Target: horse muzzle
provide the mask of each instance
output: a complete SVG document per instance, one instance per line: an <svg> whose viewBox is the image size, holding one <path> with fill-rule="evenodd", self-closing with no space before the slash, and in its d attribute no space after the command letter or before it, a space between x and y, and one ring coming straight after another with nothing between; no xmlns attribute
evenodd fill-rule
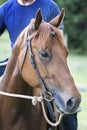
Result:
<svg viewBox="0 0 87 130"><path fill-rule="evenodd" d="M54 95L54 102L59 113L60 112L61 112L65 114L72 114L80 111L80 107L79 107L81 100L81 98L77 98L73 96L68 98L66 101L65 98L61 96L60 92L57 96L57 94Z"/></svg>

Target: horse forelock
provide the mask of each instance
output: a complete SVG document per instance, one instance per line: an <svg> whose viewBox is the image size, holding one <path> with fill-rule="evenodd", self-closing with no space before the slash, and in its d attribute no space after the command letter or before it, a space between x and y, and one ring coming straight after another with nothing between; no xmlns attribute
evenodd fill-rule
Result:
<svg viewBox="0 0 87 130"><path fill-rule="evenodd" d="M25 29L22 33L24 36L23 38L23 35L21 39L24 39L25 42L26 40L28 32L30 36L31 35L36 31L40 33L40 40L43 41L41 39L43 38L44 39L43 42L43 46L46 47L47 47L50 42L51 42L51 38L49 36L50 34L55 35L56 34L58 39L58 43L57 41L59 47L61 51L65 58L66 56L67 58L68 52L68 50L65 44L65 40L63 34L61 34L60 30L56 27L52 25L51 24L46 22L43 20L42 21L40 25L39 26L38 30L35 30L35 19L32 19L30 23ZM49 42L45 44L45 40L48 36L49 37L48 40ZM35 36L34 34L34 36L33 39Z"/></svg>
<svg viewBox="0 0 87 130"><path fill-rule="evenodd" d="M40 33L41 36L40 39L44 39L43 42L43 46L47 47L49 44L49 43L53 42L50 40L52 40L51 37L48 36L54 36L57 35L57 40L58 38L57 42L57 46L58 45L61 51L65 58L66 56L67 58L68 52L68 48L66 47L64 35L59 31L61 30L56 27L52 25L51 24L44 21L41 22L43 23L41 23L39 28L38 31L40 30L41 35ZM48 43L47 41L45 45L45 41L47 38L48 37Z"/></svg>

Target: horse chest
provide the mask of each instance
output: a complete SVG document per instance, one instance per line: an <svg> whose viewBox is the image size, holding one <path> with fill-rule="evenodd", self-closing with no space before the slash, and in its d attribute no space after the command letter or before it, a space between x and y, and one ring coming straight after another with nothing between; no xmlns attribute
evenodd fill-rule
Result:
<svg viewBox="0 0 87 130"><path fill-rule="evenodd" d="M1 109L3 109L2 116L0 119L0 130L16 130L14 129L19 130L46 130L46 123L44 119L40 108L40 104L36 105L38 106L33 106L29 104L28 105L22 104L21 106L19 105L18 107L14 105L14 106L13 108L11 103L11 108L9 105L8 107L4 106L5 107ZM45 127L42 126L45 125Z"/></svg>

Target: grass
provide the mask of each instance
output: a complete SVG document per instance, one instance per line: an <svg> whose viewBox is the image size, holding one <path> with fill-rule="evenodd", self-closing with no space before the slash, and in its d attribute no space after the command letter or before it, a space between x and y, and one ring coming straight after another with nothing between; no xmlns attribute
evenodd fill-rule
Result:
<svg viewBox="0 0 87 130"><path fill-rule="evenodd" d="M69 54L68 61L69 67L71 71L73 77L76 84L80 89L81 97L82 98L81 107L82 111L78 113L78 130L87 130L87 58L86 54L84 57L83 55ZM84 91L81 91L82 90Z"/></svg>
<svg viewBox="0 0 87 130"><path fill-rule="evenodd" d="M85 91L80 91L82 98L81 106L82 110L79 114L78 112L78 130L87 130L87 90L86 90L87 88L87 56L72 54L70 53L68 57L68 61L69 67L73 77L74 77L74 82L75 80L76 85L84 89ZM0 60L2 60L8 57L9 57L10 53L10 42L9 42L7 33L6 33L1 37L0 38Z"/></svg>
<svg viewBox="0 0 87 130"><path fill-rule="evenodd" d="M77 85L83 86L87 86L87 79L86 81L87 75L87 56L85 55L86 56L80 55L71 54L71 56L69 53L68 61L69 67L73 76L75 81Z"/></svg>
<svg viewBox="0 0 87 130"><path fill-rule="evenodd" d="M79 126L78 124L78 130L87 130L87 91L85 92L81 92L82 100L81 107L82 111L78 114L78 122Z"/></svg>
<svg viewBox="0 0 87 130"><path fill-rule="evenodd" d="M3 34L0 38L0 60L2 60L9 57L11 49L10 51L10 43L7 32Z"/></svg>

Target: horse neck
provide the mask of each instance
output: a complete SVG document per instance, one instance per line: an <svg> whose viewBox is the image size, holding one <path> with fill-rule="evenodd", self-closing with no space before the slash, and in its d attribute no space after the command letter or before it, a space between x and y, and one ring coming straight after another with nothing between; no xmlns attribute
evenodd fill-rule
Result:
<svg viewBox="0 0 87 130"><path fill-rule="evenodd" d="M19 53L19 51L18 47L15 46L13 49L10 57L5 71L0 81L0 90L6 91L14 93L23 93L24 94L23 90L24 91L28 91L26 90L29 89L28 92L30 95L31 93L31 87L25 87L28 86L27 83L26 84L24 80L23 80L20 72L17 65L18 64L17 61Z"/></svg>
<svg viewBox="0 0 87 130"><path fill-rule="evenodd" d="M21 74L19 72L18 68L16 66L11 68L12 67L8 68L9 66L5 69L7 69L4 74L1 80L0 87L1 90L13 93L27 94L27 92L30 96L31 94L31 87L29 87L29 86L22 78ZM7 70L10 69L10 71ZM11 70L12 69L14 70Z"/></svg>
<svg viewBox="0 0 87 130"><path fill-rule="evenodd" d="M24 83L26 82L22 79L20 71L18 68L18 56L19 58L21 47L22 49L25 45L25 43L27 35L27 31L29 31L28 27L29 28L28 26L19 36L16 41L16 43L15 43L10 56L6 69L3 76L2 77L0 81L0 89L2 88L4 89L9 88L13 89L16 85L16 88L23 88L25 86L30 86L26 83ZM40 89L33 89L31 88L33 87L28 87L30 94L32 95L36 94L34 95L38 95L38 92L39 94L41 88L39 86L38 88ZM32 93L31 92L32 89Z"/></svg>

